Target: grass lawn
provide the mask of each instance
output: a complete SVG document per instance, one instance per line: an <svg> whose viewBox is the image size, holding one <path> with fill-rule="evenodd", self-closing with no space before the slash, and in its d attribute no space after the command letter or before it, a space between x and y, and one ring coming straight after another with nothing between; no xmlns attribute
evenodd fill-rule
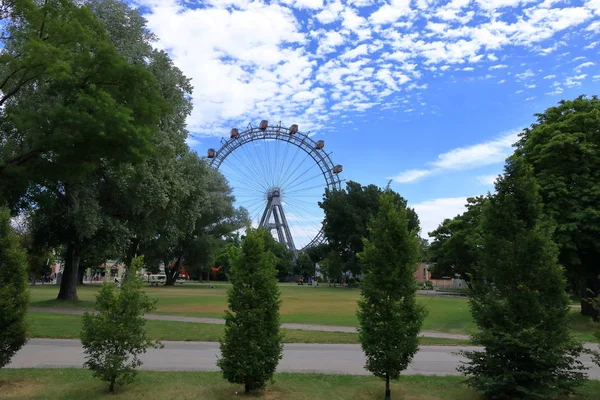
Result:
<svg viewBox="0 0 600 400"><path fill-rule="evenodd" d="M360 293L358 289L297 286L281 285L282 296L281 317L282 322L347 326L359 326L356 316L357 302ZM158 299L156 313L163 314L222 318L226 306L226 292L228 285L218 285L212 290L205 284L184 285L172 287L150 287L144 288L152 298ZM428 314L422 330L452 333L463 333L473 331L475 327L469 312L467 300L463 298L420 296L418 300L428 308ZM100 285L93 284L78 287L79 303L55 301L58 290L58 286L44 286L38 285L31 288L31 306L38 307L91 308Z"/></svg>
<svg viewBox="0 0 600 400"><path fill-rule="evenodd" d="M294 323L351 326L359 326L356 317L357 301L360 293L359 289L298 286L283 284L281 288L282 299L281 314L281 322ZM222 318L226 307L226 290L231 285L215 283L216 288L212 289L205 284L192 283L170 287L146 287L145 289L150 296L158 300L156 313L162 314ZM475 329L466 298L425 296L418 296L419 301L429 310L423 326L424 331L451 333L472 333ZM74 308L92 308L100 285L94 284L78 287L79 302L64 302L54 300L58 292L58 285L38 285L31 288L31 306L37 307ZM580 316L578 309L573 309L572 314L573 332L578 339L589 342L599 341L593 336L594 325L589 318Z"/></svg>
<svg viewBox="0 0 600 400"><path fill-rule="evenodd" d="M173 372L141 372L133 385L118 387L114 396L108 393L106 384L92 377L90 372L80 369L29 369L25 370L0 370L0 399L23 400L94 400L99 399L156 400L160 399L195 400L219 400L244 398L243 389L240 385L233 385L224 380L219 373ZM247 397L274 400L372 400L384 398L384 381L371 377L355 376L299 374L277 374L265 392ZM393 382L391 386L392 398L399 400L482 400L482 397L467 387L461 377L404 376L397 382ZM569 397L570 400L586 400L598 399L600 395L600 382L592 381L585 384L575 396Z"/></svg>
<svg viewBox="0 0 600 400"><path fill-rule="evenodd" d="M150 321L146 324L153 339L180 341L218 341L224 335L224 325L203 324L165 321ZM39 338L78 338L81 330L81 316L76 315L50 314L35 312L29 312L27 316L30 337ZM288 343L358 343L358 334L350 333L312 331L290 330L284 329L284 341ZM468 345L470 341L438 338L421 338L421 345Z"/></svg>

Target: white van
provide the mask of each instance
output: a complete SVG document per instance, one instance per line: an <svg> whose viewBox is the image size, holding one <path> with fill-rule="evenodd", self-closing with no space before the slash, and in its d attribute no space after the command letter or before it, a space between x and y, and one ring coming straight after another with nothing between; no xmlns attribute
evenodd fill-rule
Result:
<svg viewBox="0 0 600 400"><path fill-rule="evenodd" d="M164 274L150 274L152 275L148 275L148 283L150 283L150 286L154 286L163 285L166 283L166 275ZM185 279L179 278L176 281L177 284L183 284L185 281Z"/></svg>

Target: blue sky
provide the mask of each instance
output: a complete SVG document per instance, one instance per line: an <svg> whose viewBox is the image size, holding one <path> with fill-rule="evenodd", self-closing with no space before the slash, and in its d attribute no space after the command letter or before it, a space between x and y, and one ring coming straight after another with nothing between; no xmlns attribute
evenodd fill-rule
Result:
<svg viewBox="0 0 600 400"><path fill-rule="evenodd" d="M267 119L289 125L298 122L301 131L311 131L313 139L324 139L335 162L344 165L343 179L384 186L392 178L392 187L403 195L420 213L424 234L444 219L460 213L466 197L493 191L492 178L500 172L518 132L534 121L533 114L557 103L560 99L599 93L600 0L581 1L455 0L449 2L430 0L286 0L274 1L210 0L204 1L136 0L142 6L150 28L160 37L155 46L168 50L177 66L194 81L194 111L188 122L191 146L203 155L209 147L219 148L219 137L227 135L231 127L241 127Z"/></svg>

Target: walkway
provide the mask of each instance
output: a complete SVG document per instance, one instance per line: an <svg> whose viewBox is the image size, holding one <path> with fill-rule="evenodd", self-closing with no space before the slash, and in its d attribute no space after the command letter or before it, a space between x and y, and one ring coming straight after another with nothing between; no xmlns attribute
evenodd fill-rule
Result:
<svg viewBox="0 0 600 400"><path fill-rule="evenodd" d="M353 327L343 326L318 325L310 324L304 324L284 323L280 326L285 329L297 330L335 332L350 333L356 333L357 329ZM190 317L172 315L146 314L144 318L151 320L181 322L211 324L223 324L226 322L222 319L214 318ZM28 311L35 312L78 315L82 315L85 310L73 309L34 307L30 307ZM468 340L470 336L462 334L454 334L438 332L426 332L424 331L419 334L423 337L440 338L464 340Z"/></svg>
<svg viewBox="0 0 600 400"><path fill-rule="evenodd" d="M285 344L283 358L279 364L277 372L286 372L341 374L363 375L369 373L364 369L365 358L359 345L345 344ZM162 349L152 349L142 356L143 365L140 369L163 371L217 371L216 360L220 353L218 343L208 342L161 342L166 346ZM50 339L31 339L14 357L8 368L44 368L83 367L84 357L82 346L78 340ZM464 358L456 354L458 350L472 350L476 347L430 346L421 346L409 368L402 374L443 375L458 375L456 368ZM583 356L582 360L586 366L590 367L588 374L591 379L600 379L600 368L594 365L589 356Z"/></svg>

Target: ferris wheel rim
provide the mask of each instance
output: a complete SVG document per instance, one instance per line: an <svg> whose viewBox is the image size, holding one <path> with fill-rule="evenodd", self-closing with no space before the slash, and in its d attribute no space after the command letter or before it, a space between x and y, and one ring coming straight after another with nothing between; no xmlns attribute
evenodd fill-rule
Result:
<svg viewBox="0 0 600 400"><path fill-rule="evenodd" d="M222 138L221 141L222 146L217 150L215 155L210 162L210 166L218 170L227 157L236 150L247 144L261 140L276 140L286 142L298 148L303 151L312 158L315 163L320 169L325 180L325 184L324 189L336 190L341 188L341 180L337 173L334 172L336 166L330 158L331 152L327 153L322 149L317 148L317 142L312 139L309 135L298 131L291 133L289 129L282 127L281 124L277 125L269 125L263 128L259 127L255 127L249 124L246 130L240 133L235 137L228 139ZM324 243L325 239L322 225L319 232L304 246L297 251L305 251L309 248Z"/></svg>

